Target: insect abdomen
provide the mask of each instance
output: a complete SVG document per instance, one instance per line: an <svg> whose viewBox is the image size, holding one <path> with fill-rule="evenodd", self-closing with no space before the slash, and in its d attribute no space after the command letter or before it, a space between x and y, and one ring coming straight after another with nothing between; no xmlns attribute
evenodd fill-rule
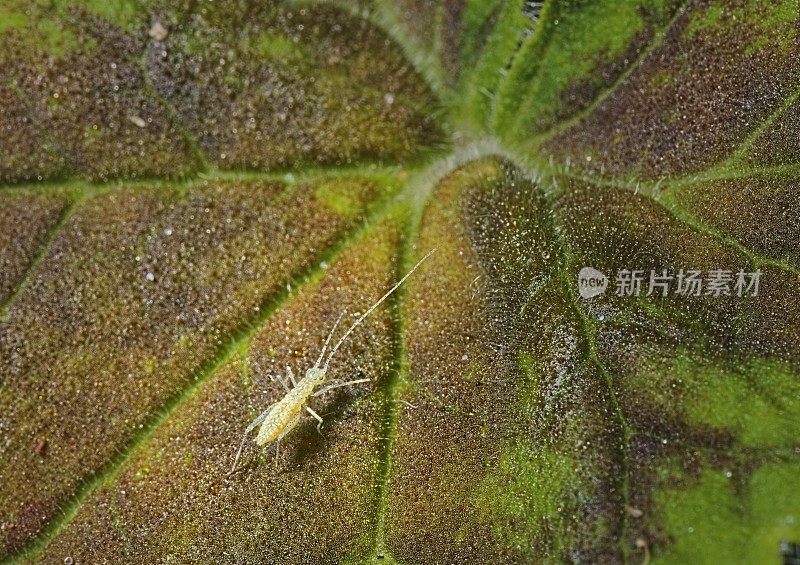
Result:
<svg viewBox="0 0 800 565"><path fill-rule="evenodd" d="M261 425L255 441L260 447L277 439L281 432L297 414L299 410L292 406L288 405L277 405Z"/></svg>
<svg viewBox="0 0 800 565"><path fill-rule="evenodd" d="M281 433L300 412L308 396L313 389L309 387L304 387L301 383L274 406L274 408L261 425L255 441L257 445L262 446L276 440Z"/></svg>

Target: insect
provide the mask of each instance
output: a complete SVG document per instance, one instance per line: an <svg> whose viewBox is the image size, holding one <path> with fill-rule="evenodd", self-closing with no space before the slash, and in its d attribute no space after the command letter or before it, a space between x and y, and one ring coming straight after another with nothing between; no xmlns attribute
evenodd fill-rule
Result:
<svg viewBox="0 0 800 565"><path fill-rule="evenodd" d="M415 266L361 316L353 324L336 343L325 359L325 354L334 333L344 314L340 314L325 341L315 364L307 370L304 377L298 382L291 368L287 366L287 376L293 388L290 389L286 381L279 376L271 377L271 381L278 380L286 391L286 395L279 401L274 403L255 418L246 428L229 475L234 474L247 437L256 427L260 426L254 443L261 447L276 441L276 466L281 441L297 424L304 409L317 420L317 431L321 430L323 419L307 403L310 397L316 397L336 388L367 382L369 378L331 384L320 389L315 390L326 382L328 367L333 356L348 336L426 260L437 248L433 248Z"/></svg>

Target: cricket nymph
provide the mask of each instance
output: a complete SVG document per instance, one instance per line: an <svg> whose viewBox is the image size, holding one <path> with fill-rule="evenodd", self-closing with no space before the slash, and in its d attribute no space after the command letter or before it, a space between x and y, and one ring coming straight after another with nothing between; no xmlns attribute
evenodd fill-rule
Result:
<svg viewBox="0 0 800 565"><path fill-rule="evenodd" d="M283 399L273 405L272 409L261 425L255 441L256 445L263 446L276 440L284 433L288 433L294 426L309 396L311 396L315 388L324 382L326 378L326 370L318 367L312 367L306 373L305 377L293 388L289 391Z"/></svg>
<svg viewBox="0 0 800 565"><path fill-rule="evenodd" d="M323 418L306 404L311 396L318 396L335 388L367 382L369 378L331 384L315 390L326 381L329 364L333 356L348 336L436 250L433 249L416 263L414 267L384 295L363 314L359 317L337 342L330 352L323 366L322 362L331 339L344 313L339 316L327 337L316 363L306 371L305 376L298 383L291 368L287 366L287 376L292 388L279 376L271 377L272 380L278 380L286 391L286 395L279 401L271 405L248 425L245 431L229 475L235 471L248 434L256 427L260 426L255 442L260 447L276 441L276 463L281 440L296 426L304 410L318 421L317 430L321 429Z"/></svg>

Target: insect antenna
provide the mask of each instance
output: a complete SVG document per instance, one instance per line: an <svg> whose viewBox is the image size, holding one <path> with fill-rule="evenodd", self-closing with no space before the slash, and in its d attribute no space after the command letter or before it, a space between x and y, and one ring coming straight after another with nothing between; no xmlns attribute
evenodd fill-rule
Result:
<svg viewBox="0 0 800 565"><path fill-rule="evenodd" d="M427 259L438 249L435 248L430 251L421 259L417 262L415 266L375 303L363 314L353 324L338 341L331 351L326 360L324 368L326 370L334 354L353 330L362 323L364 319L368 316L387 298Z"/></svg>
<svg viewBox="0 0 800 565"><path fill-rule="evenodd" d="M327 337L319 356L314 366L315 368L319 367L325 353L327 347L333 335L345 312L343 311L339 316ZM326 367L327 369L327 362Z"/></svg>

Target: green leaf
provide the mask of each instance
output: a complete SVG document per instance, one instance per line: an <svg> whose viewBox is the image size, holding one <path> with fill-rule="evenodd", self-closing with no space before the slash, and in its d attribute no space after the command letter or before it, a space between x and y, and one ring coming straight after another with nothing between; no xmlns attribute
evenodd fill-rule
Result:
<svg viewBox="0 0 800 565"><path fill-rule="evenodd" d="M415 563L776 562L800 540L800 432L800 239L797 131L798 1L520 1L286 2L24 2L0 0L0 250L0 559L12 562L124 562ZM324 426L306 414L279 445L260 448L248 436L238 472L228 474L247 424L286 393L274 375L306 374L340 313L347 328L432 248L437 251L341 345L329 366L330 379L370 379L309 400ZM655 291L628 297L617 293L615 275L623 269L675 274L692 270L760 273L758 292L687 295ZM589 266L609 276L607 291L587 300L579 294L578 273Z"/></svg>

